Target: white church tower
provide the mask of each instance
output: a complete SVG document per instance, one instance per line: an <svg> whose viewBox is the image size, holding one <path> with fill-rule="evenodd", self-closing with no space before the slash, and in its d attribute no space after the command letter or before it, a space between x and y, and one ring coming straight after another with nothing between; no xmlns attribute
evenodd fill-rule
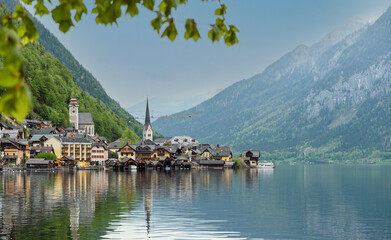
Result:
<svg viewBox="0 0 391 240"><path fill-rule="evenodd" d="M148 102L148 98L147 100L146 109L145 122L143 132L143 141L144 141L148 140L153 141L153 132L152 127L150 122L149 107Z"/></svg>
<svg viewBox="0 0 391 240"><path fill-rule="evenodd" d="M73 127L77 130L78 130L79 124L79 117L78 110L79 106L75 97L72 97L69 104L69 110L70 122Z"/></svg>

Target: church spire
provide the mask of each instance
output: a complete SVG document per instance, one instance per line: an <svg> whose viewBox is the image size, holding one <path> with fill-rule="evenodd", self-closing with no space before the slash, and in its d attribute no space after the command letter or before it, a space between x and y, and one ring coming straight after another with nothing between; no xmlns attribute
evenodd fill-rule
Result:
<svg viewBox="0 0 391 240"><path fill-rule="evenodd" d="M147 97L146 109L145 122L144 127L148 127L146 126L151 125L150 121L149 106L148 102L148 98Z"/></svg>
<svg viewBox="0 0 391 240"><path fill-rule="evenodd" d="M143 132L143 141L144 141L148 140L153 141L153 132L151 124L150 119L149 107L148 98L147 99L146 109L145 122Z"/></svg>

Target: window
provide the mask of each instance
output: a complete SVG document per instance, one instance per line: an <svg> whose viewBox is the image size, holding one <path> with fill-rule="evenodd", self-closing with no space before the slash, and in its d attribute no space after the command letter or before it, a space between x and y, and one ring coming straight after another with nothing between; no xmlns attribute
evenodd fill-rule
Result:
<svg viewBox="0 0 391 240"><path fill-rule="evenodd" d="M151 134L148 134L148 137L151 137Z"/></svg>

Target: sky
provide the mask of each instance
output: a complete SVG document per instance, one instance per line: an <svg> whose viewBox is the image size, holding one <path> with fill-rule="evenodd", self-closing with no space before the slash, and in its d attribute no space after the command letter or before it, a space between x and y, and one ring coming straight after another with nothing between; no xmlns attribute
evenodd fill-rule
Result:
<svg viewBox="0 0 391 240"><path fill-rule="evenodd" d="M155 15L142 9L139 16L132 18L128 15L123 15L117 25L109 26L97 25L92 14L87 15L66 34L59 31L57 26L50 17L40 18L41 22L65 45L79 62L96 77L110 96L121 103L122 107L127 108L143 101L147 98L167 98L176 101L198 96L202 99L208 98L237 81L249 78L261 72L269 65L300 44L311 46L340 24L356 16L384 12L391 4L391 0L222 0L227 6L226 22L239 28L239 44L231 47L226 46L223 42L213 43L207 37L210 23L214 22L214 11L218 6L218 1L204 2L197 0L189 0L187 5L178 7L175 17L179 34L173 43L166 38L160 38L149 24ZM197 42L184 39L184 21L188 18L195 18L201 34L201 39ZM89 3L87 7L90 13L93 6Z"/></svg>

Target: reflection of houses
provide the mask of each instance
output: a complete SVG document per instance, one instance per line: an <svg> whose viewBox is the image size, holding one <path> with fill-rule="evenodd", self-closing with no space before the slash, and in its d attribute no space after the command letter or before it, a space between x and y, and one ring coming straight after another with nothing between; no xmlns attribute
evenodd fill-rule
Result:
<svg viewBox="0 0 391 240"><path fill-rule="evenodd" d="M257 166L259 161L260 156L260 152L256 150L246 150L242 151L242 158L245 163L249 166Z"/></svg>

